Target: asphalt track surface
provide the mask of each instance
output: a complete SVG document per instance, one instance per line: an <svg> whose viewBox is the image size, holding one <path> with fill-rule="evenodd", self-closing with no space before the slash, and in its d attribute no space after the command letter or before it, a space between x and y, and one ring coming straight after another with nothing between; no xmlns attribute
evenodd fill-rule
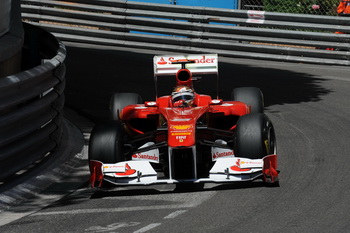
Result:
<svg viewBox="0 0 350 233"><path fill-rule="evenodd" d="M232 88L240 86L256 86L261 88L265 97L266 113L274 124L277 136L280 174L280 187L265 187L260 182L246 183L237 183L228 185L206 184L203 190L176 191L172 185L115 188L108 190L93 190L86 187L86 175L72 181L76 183L75 189L70 190L64 185L56 189L52 189L41 195L45 197L59 193L70 193L43 209L40 198L23 203L18 207L6 211L14 219L7 224L0 226L0 232L248 232L350 232L350 142L350 126L349 115L350 85L349 68L345 67L315 65L220 58L220 97L228 99ZM89 47L70 45L66 62L67 70L66 105L94 121L108 117L108 98L115 92L139 92L145 100L154 98L153 72L152 61L154 51L131 52L120 50L113 50L102 47ZM82 164L77 171L86 174L86 165ZM213 92L212 86L205 86L204 93ZM29 209L28 215L15 220L20 213L24 213ZM74 178L77 173L72 173L69 177ZM83 127L87 134L89 127Z"/></svg>

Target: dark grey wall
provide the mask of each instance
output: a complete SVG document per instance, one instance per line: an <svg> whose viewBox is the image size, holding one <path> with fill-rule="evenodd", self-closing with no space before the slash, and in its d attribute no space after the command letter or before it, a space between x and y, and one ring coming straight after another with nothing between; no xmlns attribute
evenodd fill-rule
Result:
<svg viewBox="0 0 350 233"><path fill-rule="evenodd" d="M0 2L0 36L1 36L7 32L9 31L10 16L11 4L11 0L3 0L1 1Z"/></svg>
<svg viewBox="0 0 350 233"><path fill-rule="evenodd" d="M24 35L21 17L21 11L20 0L1 0L0 3L0 78L3 77L20 72L21 70L21 54L23 42Z"/></svg>

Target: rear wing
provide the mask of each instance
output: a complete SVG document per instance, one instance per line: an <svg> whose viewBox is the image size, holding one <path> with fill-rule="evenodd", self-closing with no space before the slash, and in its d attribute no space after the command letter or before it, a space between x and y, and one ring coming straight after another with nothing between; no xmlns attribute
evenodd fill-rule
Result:
<svg viewBox="0 0 350 233"><path fill-rule="evenodd" d="M160 76L164 76L175 75L180 69L185 68L189 70L194 75L214 74L217 75L218 73L218 54L197 54L193 55L159 55L155 56L153 60L154 64L154 77ZM182 64L173 64L173 62L182 61L186 61L186 60L190 61L194 61L194 63L185 64L185 67L182 67Z"/></svg>

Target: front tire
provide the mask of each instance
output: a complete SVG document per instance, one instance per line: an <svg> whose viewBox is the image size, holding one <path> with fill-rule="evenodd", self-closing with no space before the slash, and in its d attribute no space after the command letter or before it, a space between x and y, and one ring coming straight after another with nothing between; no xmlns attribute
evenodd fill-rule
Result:
<svg viewBox="0 0 350 233"><path fill-rule="evenodd" d="M231 99L234 101L239 101L244 103L251 107L251 113L263 113L264 111L264 100L263 95L260 89L255 87L242 87L238 88L235 88L231 93Z"/></svg>
<svg viewBox="0 0 350 233"><path fill-rule="evenodd" d="M103 123L97 124L94 128L91 134L89 145L89 160L95 160L99 161L103 163L116 163L125 160L123 152L124 128L122 124L116 121L108 121Z"/></svg>
<svg viewBox="0 0 350 233"><path fill-rule="evenodd" d="M142 99L140 95L136 93L116 93L112 95L110 102L110 109L111 119L114 120L120 120L120 113L124 107L128 106L129 105L140 104L142 103Z"/></svg>
<svg viewBox="0 0 350 233"><path fill-rule="evenodd" d="M235 134L235 146L234 150L237 157L240 157L254 159L260 159L268 155L276 153L276 143L275 134L273 126L271 122L266 115L259 113L254 114L249 114L241 116L237 123Z"/></svg>

